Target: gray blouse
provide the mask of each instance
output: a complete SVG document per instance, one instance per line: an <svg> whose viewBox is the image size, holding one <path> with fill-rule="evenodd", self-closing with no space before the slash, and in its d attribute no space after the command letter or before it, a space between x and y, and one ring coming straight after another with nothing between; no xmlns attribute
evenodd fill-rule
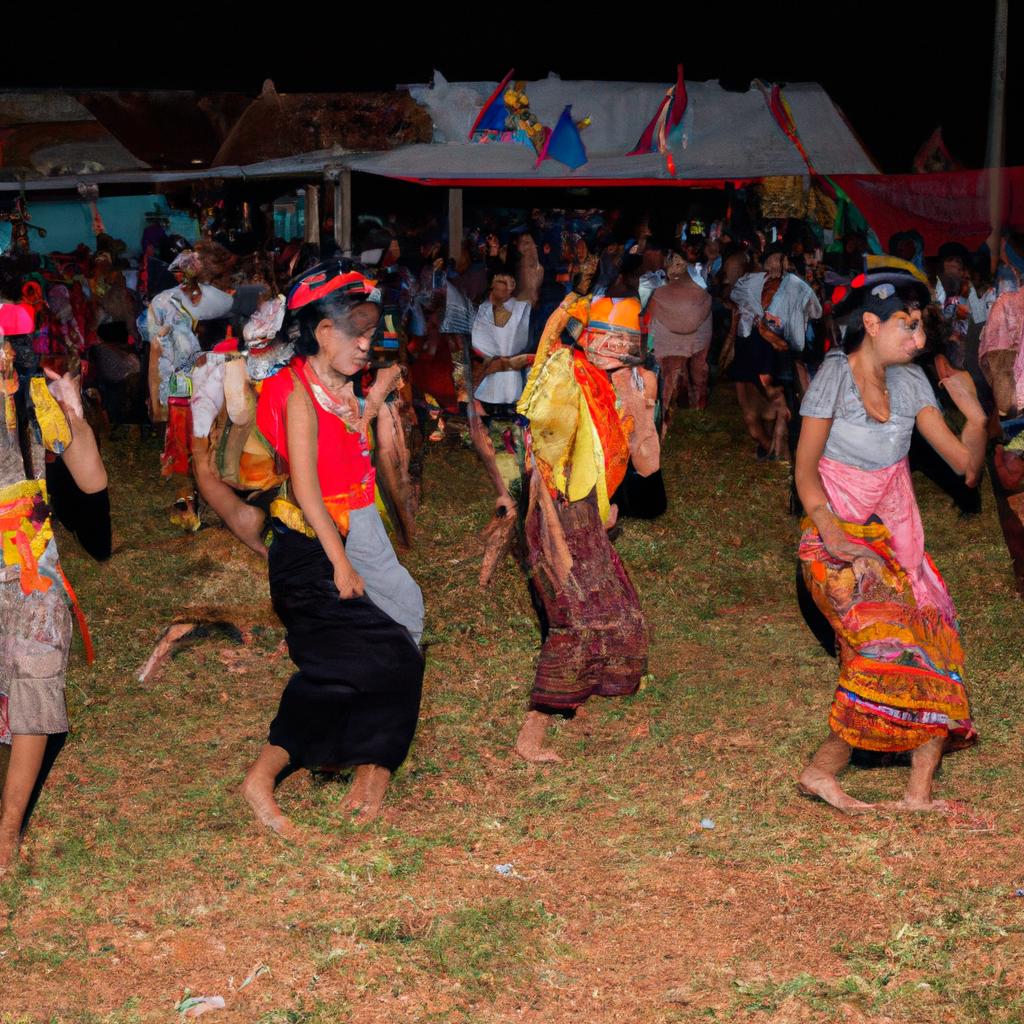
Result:
<svg viewBox="0 0 1024 1024"><path fill-rule="evenodd" d="M800 411L802 416L833 420L824 452L824 457L865 470L883 469L895 464L907 455L917 414L927 406L939 408L932 388L923 370L915 364L893 365L886 369L886 384L889 393L890 417L886 423L876 421L867 414L844 352L834 349L826 357L803 400Z"/></svg>

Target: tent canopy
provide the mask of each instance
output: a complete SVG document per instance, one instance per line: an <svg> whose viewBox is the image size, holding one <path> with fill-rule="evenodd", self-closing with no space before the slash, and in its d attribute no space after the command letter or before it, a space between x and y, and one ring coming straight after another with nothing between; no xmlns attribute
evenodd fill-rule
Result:
<svg viewBox="0 0 1024 1024"><path fill-rule="evenodd" d="M666 184L731 181L807 173L807 167L796 148L776 122L758 86L741 93L726 90L717 82L687 82L688 104L682 127L687 143L673 147L676 176L671 175L661 153L628 156L665 95L666 86L643 83L562 80L556 77L526 84L531 109L542 124L552 127L567 104L577 120L590 116L592 124L581 132L589 160L575 172L550 159L535 170L536 155L531 147L513 142L474 142L467 138L477 115L498 83L449 83L438 73L430 86L409 86L412 97L429 111L434 123L434 142L354 157L348 162L352 170L425 183L457 185ZM877 168L825 91L815 83L796 83L784 90L801 138L817 171L826 174L876 174Z"/></svg>
<svg viewBox="0 0 1024 1024"><path fill-rule="evenodd" d="M844 189L876 233L884 247L895 232L913 229L922 235L926 253L935 254L944 242L955 240L974 250L987 240L992 230L990 207L991 174L987 171L966 170L926 174L871 176L836 176L836 183ZM1016 230L1024 230L1024 167L1013 167L999 170L1001 199L1000 224Z"/></svg>

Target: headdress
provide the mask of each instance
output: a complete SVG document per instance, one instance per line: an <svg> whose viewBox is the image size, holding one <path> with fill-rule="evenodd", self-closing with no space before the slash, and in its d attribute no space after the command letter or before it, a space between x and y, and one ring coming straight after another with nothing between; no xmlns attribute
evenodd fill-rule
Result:
<svg viewBox="0 0 1024 1024"><path fill-rule="evenodd" d="M592 301L590 306L588 323L579 338L578 345L585 350L591 362L603 369L615 369L623 366L640 364L645 357L642 350L641 309L639 299L631 297L623 298L602 297Z"/></svg>
<svg viewBox="0 0 1024 1024"><path fill-rule="evenodd" d="M197 277L202 269L202 263L198 254L194 250L186 249L178 254L171 263L167 269L172 273L180 273L187 277Z"/></svg>
<svg viewBox="0 0 1024 1024"><path fill-rule="evenodd" d="M294 311L339 290L356 302L380 302L380 296L375 282L353 268L349 261L331 260L319 264L306 271L292 284L287 296L287 310Z"/></svg>
<svg viewBox="0 0 1024 1024"><path fill-rule="evenodd" d="M886 270L862 273L853 278L848 285L840 285L832 292L832 301L837 316L843 316L856 311L873 313L884 321L894 313L905 309L905 300L896 293L910 285L916 292L921 309L927 306L931 297L927 289L915 275L897 270Z"/></svg>

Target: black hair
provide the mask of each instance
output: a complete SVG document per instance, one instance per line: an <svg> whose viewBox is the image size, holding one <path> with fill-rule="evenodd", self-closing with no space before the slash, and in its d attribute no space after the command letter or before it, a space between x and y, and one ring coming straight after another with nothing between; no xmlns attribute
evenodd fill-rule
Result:
<svg viewBox="0 0 1024 1024"><path fill-rule="evenodd" d="M488 268L487 280L488 288L492 286L495 278L499 276L509 277L515 282L515 286L518 286L518 279L516 276L514 268L506 264L493 265Z"/></svg>
<svg viewBox="0 0 1024 1024"><path fill-rule="evenodd" d="M325 319L330 320L339 329L349 334L353 334L350 316L356 306L370 302L369 296L361 291L356 293L337 290L288 313L284 329L287 338L292 341L297 355L306 356L316 355L319 351L319 344L315 334L317 326Z"/></svg>
<svg viewBox="0 0 1024 1024"><path fill-rule="evenodd" d="M836 321L845 325L846 329L841 342L843 350L848 354L857 350L863 342L866 333L863 322L863 314L869 312L877 315L882 322L886 322L897 312L925 311L931 301L931 296L926 286L911 275L884 274L869 276L862 287L854 288L835 305L833 312Z"/></svg>

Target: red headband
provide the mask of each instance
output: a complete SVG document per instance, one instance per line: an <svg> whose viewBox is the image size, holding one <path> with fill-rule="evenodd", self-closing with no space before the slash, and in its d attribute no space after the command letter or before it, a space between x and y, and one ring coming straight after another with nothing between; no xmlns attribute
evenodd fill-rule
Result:
<svg viewBox="0 0 1024 1024"><path fill-rule="evenodd" d="M332 269L320 269L301 279L293 288L288 297L287 306L289 310L299 309L312 302L317 301L342 288L354 298L362 293L365 297L364 301L369 301L369 296L376 284L357 271L352 271L338 274L332 273Z"/></svg>

